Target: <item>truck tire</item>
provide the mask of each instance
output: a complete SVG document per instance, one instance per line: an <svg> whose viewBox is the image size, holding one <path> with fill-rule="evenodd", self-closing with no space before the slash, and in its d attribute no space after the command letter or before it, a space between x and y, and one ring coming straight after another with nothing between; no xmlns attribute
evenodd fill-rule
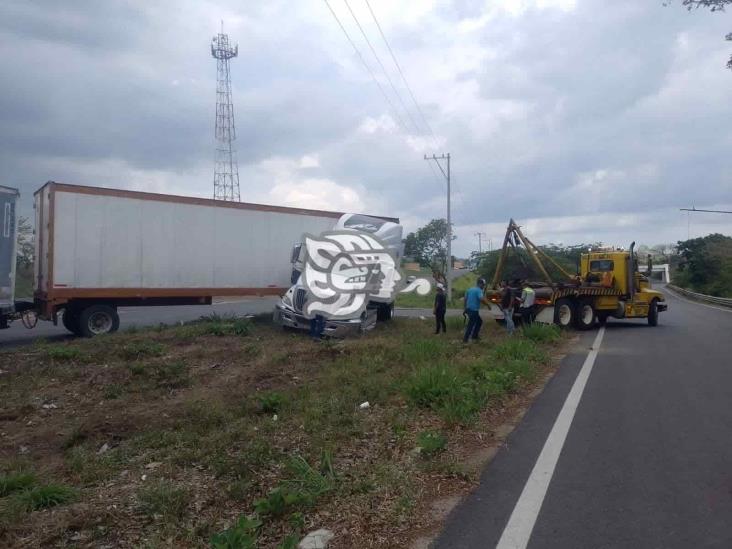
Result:
<svg viewBox="0 0 732 549"><path fill-rule="evenodd" d="M596 315L596 312L593 304L591 300L582 300L578 305L576 312L576 327L580 330L588 330L594 327Z"/></svg>
<svg viewBox="0 0 732 549"><path fill-rule="evenodd" d="M70 308L64 309L62 316L62 323L65 328L70 332L78 336L80 335L80 325L78 312Z"/></svg>
<svg viewBox="0 0 732 549"><path fill-rule="evenodd" d="M653 299L650 304L649 307L647 320L649 326L658 326L658 299Z"/></svg>
<svg viewBox="0 0 732 549"><path fill-rule="evenodd" d="M571 299L563 298L555 302L554 311L554 323L562 328L570 328L574 323L576 314L575 305Z"/></svg>
<svg viewBox="0 0 732 549"><path fill-rule="evenodd" d="M392 302L388 304L379 304L377 310L377 321L390 321L393 317L393 310L394 306Z"/></svg>
<svg viewBox="0 0 732 549"><path fill-rule="evenodd" d="M115 307L107 305L98 304L92 305L82 310L79 315L79 334L83 337L92 337L98 335L116 332L119 327L119 317Z"/></svg>

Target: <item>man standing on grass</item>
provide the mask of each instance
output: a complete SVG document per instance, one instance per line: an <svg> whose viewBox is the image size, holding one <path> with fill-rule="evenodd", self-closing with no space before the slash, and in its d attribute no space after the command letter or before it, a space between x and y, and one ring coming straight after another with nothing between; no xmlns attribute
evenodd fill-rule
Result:
<svg viewBox="0 0 732 549"><path fill-rule="evenodd" d="M443 333L446 333L446 324L445 320L446 308L446 296L444 290L444 286L439 282L436 287L436 292L433 312L436 318L436 329L435 334L439 334L441 329Z"/></svg>
<svg viewBox="0 0 732 549"><path fill-rule="evenodd" d="M486 283L483 278L478 278L476 286L467 290L465 294L465 310L468 316L468 321L464 335L463 342L467 343L470 338L475 341L479 341L479 334L482 324L482 320L480 316L480 302L487 303L484 297L484 290Z"/></svg>
<svg viewBox="0 0 732 549"><path fill-rule="evenodd" d="M522 324L525 326L530 325L533 321L532 317L535 300L535 291L529 286L528 281L524 281L521 297L519 300L520 304L520 311L522 319Z"/></svg>

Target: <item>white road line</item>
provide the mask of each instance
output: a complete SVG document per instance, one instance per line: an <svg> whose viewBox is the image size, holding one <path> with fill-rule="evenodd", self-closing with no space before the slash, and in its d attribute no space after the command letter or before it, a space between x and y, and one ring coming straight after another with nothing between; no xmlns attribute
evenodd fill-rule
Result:
<svg viewBox="0 0 732 549"><path fill-rule="evenodd" d="M525 549L528 543L569 430L583 393L587 381L590 375L605 332L604 325L599 331L558 416L513 511L497 545L497 549Z"/></svg>

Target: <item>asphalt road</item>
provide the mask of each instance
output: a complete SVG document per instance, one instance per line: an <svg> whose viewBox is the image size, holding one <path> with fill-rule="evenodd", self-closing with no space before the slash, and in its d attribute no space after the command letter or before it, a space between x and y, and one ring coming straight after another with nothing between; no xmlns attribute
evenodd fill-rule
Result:
<svg viewBox="0 0 732 549"><path fill-rule="evenodd" d="M195 320L202 316L215 313L219 315L239 315L271 313L279 297L262 297L260 298L236 298L232 300L226 300L207 306L198 305L190 306L125 307L120 307L118 311L120 316L120 331L134 326L141 327L176 323ZM60 323L56 327L50 322L39 321L34 329L28 330L17 320L6 330L0 330L0 348L27 344L41 338L56 341L74 338ZM396 316L433 318L431 310L423 309L396 309ZM460 310L450 310L447 315L462 314ZM488 312L483 314L488 320Z"/></svg>
<svg viewBox="0 0 732 549"><path fill-rule="evenodd" d="M599 332L582 333L581 338L483 474L478 489L453 511L435 548L527 547L537 549L732 547L732 310L722 310L684 300L666 291L670 311L661 314L659 327L650 327L643 321L609 321L596 352L588 352ZM564 425L567 438L560 437Z"/></svg>

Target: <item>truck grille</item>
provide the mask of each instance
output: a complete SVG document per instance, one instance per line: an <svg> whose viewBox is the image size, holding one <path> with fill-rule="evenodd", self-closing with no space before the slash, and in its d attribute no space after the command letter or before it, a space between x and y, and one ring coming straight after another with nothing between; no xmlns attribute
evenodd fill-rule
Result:
<svg viewBox="0 0 732 549"><path fill-rule="evenodd" d="M306 289L297 289L295 293L294 300L294 307L297 312L302 312L302 310L306 300Z"/></svg>

